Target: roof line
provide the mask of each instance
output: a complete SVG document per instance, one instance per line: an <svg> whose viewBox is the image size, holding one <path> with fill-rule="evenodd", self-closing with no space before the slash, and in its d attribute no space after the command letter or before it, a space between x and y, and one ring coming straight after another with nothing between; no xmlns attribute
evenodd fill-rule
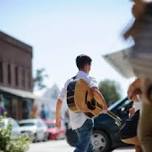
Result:
<svg viewBox="0 0 152 152"><path fill-rule="evenodd" d="M1 31L0 32L0 39L6 42L11 44L12 45L17 46L15 47L19 47L29 52L30 53L32 53L32 46L29 45L11 36Z"/></svg>

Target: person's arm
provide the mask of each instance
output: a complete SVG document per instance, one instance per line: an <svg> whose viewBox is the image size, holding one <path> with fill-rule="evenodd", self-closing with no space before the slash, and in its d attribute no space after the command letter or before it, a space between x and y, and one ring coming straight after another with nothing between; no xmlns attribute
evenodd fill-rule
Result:
<svg viewBox="0 0 152 152"><path fill-rule="evenodd" d="M61 115L63 102L65 98L67 90L66 92L66 88L68 81L67 81L61 91L57 99L56 104L56 127L60 128L61 126Z"/></svg>
<svg viewBox="0 0 152 152"><path fill-rule="evenodd" d="M92 87L91 89L93 93L94 98L98 101L98 102L101 106L102 104L103 110L107 111L107 105L105 100L99 89L96 87Z"/></svg>
<svg viewBox="0 0 152 152"><path fill-rule="evenodd" d="M61 114L62 104L63 104L61 99L57 99L56 106L56 126L57 128L61 128Z"/></svg>

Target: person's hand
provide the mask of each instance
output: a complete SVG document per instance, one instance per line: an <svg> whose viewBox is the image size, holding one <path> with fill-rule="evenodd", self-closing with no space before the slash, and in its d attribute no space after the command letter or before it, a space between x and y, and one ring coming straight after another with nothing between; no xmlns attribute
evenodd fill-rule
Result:
<svg viewBox="0 0 152 152"><path fill-rule="evenodd" d="M56 118L56 127L60 129L61 127L61 118Z"/></svg>
<svg viewBox="0 0 152 152"><path fill-rule="evenodd" d="M129 99L133 100L133 101L137 99L137 95L138 95L142 94L141 87L141 80L140 79L136 79L133 83L131 83L128 89L128 93L127 91L128 97Z"/></svg>
<svg viewBox="0 0 152 152"><path fill-rule="evenodd" d="M129 117L132 117L135 113L135 107L134 109L133 107L129 109Z"/></svg>

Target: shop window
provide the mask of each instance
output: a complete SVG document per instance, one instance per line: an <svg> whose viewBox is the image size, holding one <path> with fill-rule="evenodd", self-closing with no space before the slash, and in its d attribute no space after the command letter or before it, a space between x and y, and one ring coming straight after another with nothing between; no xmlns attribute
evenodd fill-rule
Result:
<svg viewBox="0 0 152 152"><path fill-rule="evenodd" d="M0 82L3 83L3 64L4 63L0 62Z"/></svg>
<svg viewBox="0 0 152 152"><path fill-rule="evenodd" d="M20 85L17 83L19 82L18 75L18 67L15 67L15 82L16 86Z"/></svg>
<svg viewBox="0 0 152 152"><path fill-rule="evenodd" d="M25 70L26 69L22 68L22 86L25 90L25 76L26 72L25 74Z"/></svg>
<svg viewBox="0 0 152 152"><path fill-rule="evenodd" d="M31 73L29 69L28 72L28 89L31 89L32 88L31 79Z"/></svg>
<svg viewBox="0 0 152 152"><path fill-rule="evenodd" d="M8 83L11 84L11 66L12 65L8 64Z"/></svg>

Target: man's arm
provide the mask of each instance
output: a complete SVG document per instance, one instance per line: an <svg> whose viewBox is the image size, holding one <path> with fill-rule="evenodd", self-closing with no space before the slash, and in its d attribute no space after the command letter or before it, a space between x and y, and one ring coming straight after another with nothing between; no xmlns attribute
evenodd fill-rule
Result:
<svg viewBox="0 0 152 152"><path fill-rule="evenodd" d="M100 105L102 105L103 109L103 110L107 111L107 105L105 100L99 89L96 87L95 87L91 88L91 89L93 93L93 95Z"/></svg>
<svg viewBox="0 0 152 152"><path fill-rule="evenodd" d="M62 100L61 99L57 99L56 106L56 126L57 128L61 128L61 114L62 104Z"/></svg>
<svg viewBox="0 0 152 152"><path fill-rule="evenodd" d="M61 115L62 105L66 95L66 90L68 81L67 81L61 91L57 99L56 104L56 127L60 128L61 126L61 117L62 119Z"/></svg>

